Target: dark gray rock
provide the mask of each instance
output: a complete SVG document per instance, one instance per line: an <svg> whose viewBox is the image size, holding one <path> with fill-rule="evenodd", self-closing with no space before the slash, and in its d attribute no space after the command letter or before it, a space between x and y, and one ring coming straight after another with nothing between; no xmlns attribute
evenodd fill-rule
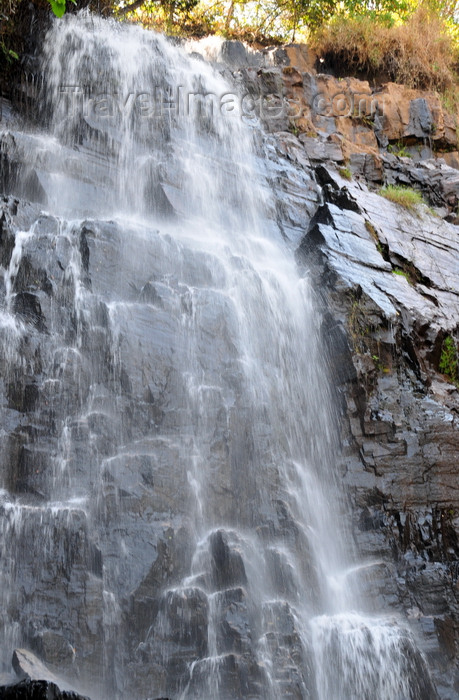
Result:
<svg viewBox="0 0 459 700"><path fill-rule="evenodd" d="M89 700L68 687L68 683L63 681L45 666L40 659L27 649L16 649L13 654L12 665L17 676L22 679L20 683L13 683L7 686L0 687L0 697L22 700L60 700ZM53 662L59 662L64 657L64 664L59 664L62 671L68 665L65 661L70 654L63 652L64 646L58 635L44 632L41 636L42 648L52 658Z"/></svg>
<svg viewBox="0 0 459 700"><path fill-rule="evenodd" d="M35 655L26 649L17 649L13 652L12 663L13 669L18 677L28 680L48 680L57 682L57 679Z"/></svg>
<svg viewBox="0 0 459 700"><path fill-rule="evenodd" d="M0 143L0 185L9 195L0 207L1 301L6 309L6 280L17 235L35 223L33 234L25 241L9 294L16 332L0 340L1 402L0 464L9 494L0 493L2 574L15 575L22 584L0 598L11 624L7 641L20 629L24 641L54 670L93 679L97 695L115 697L179 696L186 687L190 698L214 697L218 675L229 698L266 699L270 691L266 663L279 698L316 698L311 648L295 617L295 605L319 601L321 582L311 566L307 542L279 484L279 466L266 461L263 483L244 467L254 456L253 416L247 409L231 304L220 292L226 273L216 256L197 252L160 231L109 221L80 220L68 225L13 195L48 201L53 176L59 171L71 196L63 208L97 212L104 201L111 216L113 173L84 150L102 133L100 122L80 124L84 182L72 148L44 148L38 134L3 133ZM457 171L443 164L353 153L350 165L356 177L346 184L331 164L344 162L340 140L327 136L293 135L284 108L288 90L298 90L304 100L315 97L316 78L271 66L286 64L284 49L275 49L267 64L258 64L242 44L226 41L222 49L226 62L239 68L251 97L275 97L272 114L262 115L269 136L258 138L269 176L265 229L279 228L315 282L322 319L322 335L341 416L343 454L341 475L354 509L349 516L360 557L371 563L353 572L369 601L405 616L420 637L442 699L457 697L459 514L457 463L458 391L438 370L444 335L458 335L458 230L422 208L413 216L370 190L382 180L414 186L445 212L456 210L459 194ZM273 601L262 606L249 569L259 563L243 535L223 526L198 542L196 523L191 518L196 430L203 450L200 468L209 470L201 507L213 522L235 522L262 547ZM149 210L167 221L181 208L180 183L168 152L165 165L145 163ZM204 377L205 424L198 404L191 409L184 370L190 363L188 327L198 328L192 349ZM407 645L413 671L413 699L436 697L416 652ZM411 131L424 136L431 131L431 115L424 99L411 102ZM301 575L311 590L301 590L288 551L302 552ZM335 118L323 116L315 124L334 135ZM49 681L35 692L58 693ZM267 661L260 664L257 645L262 645Z"/></svg>
<svg viewBox="0 0 459 700"><path fill-rule="evenodd" d="M433 128L433 121L431 111L427 102L424 98L418 98L410 101L410 123L408 127L414 136L418 138L424 138L427 136L431 135Z"/></svg>
<svg viewBox="0 0 459 700"><path fill-rule="evenodd" d="M445 161L429 158L416 162L408 158L398 158L392 155L383 156L382 162L384 173L384 179L386 183L412 187L422 192L427 202L434 207L444 208L446 212L456 212L459 199L459 178L456 168L446 165Z"/></svg>
<svg viewBox="0 0 459 700"><path fill-rule="evenodd" d="M228 654L220 657L217 661L217 668L220 690L219 694L222 700L234 700L234 698L251 697L255 700L263 700L267 691L266 680L263 668L250 659L233 654ZM203 691L213 691L212 680L215 672L211 665L214 661L209 660L196 662L187 692L189 698L193 700L201 700Z"/></svg>
<svg viewBox="0 0 459 700"><path fill-rule="evenodd" d="M241 41L232 40L232 41L227 40L222 43L220 57L222 61L232 68L238 68L242 67L248 63L247 51L244 45Z"/></svg>
<svg viewBox="0 0 459 700"><path fill-rule="evenodd" d="M344 158L341 146L336 141L321 137L323 138L310 137L305 135L301 135L300 139L304 146L304 148L308 157L311 161L322 162L332 161L338 163L342 163Z"/></svg>
<svg viewBox="0 0 459 700"><path fill-rule="evenodd" d="M220 530L212 534L210 542L212 561L212 581L213 585L217 590L239 584L243 585L247 583L247 579L244 564L240 553L235 546L230 544L228 535L224 531Z"/></svg>
<svg viewBox="0 0 459 700"><path fill-rule="evenodd" d="M423 647L432 662L440 697L454 697L446 686L453 683L458 633L455 619L458 603L455 573L458 561L456 484L458 391L438 374L439 351L445 332L456 336L458 308L457 280L458 238L455 228L434 217L422 207L413 215L369 192L362 183L346 183L348 194L330 169L319 173L327 201L317 212L300 247L300 260L306 259L320 281L329 316L323 332L342 401L345 441L348 446L343 477L354 504L354 534L362 557L379 558L382 562L358 573L359 580L370 600L379 600L382 607L403 610L421 636ZM420 687L415 695L430 697L432 689ZM330 327L342 327L339 334L328 332ZM344 369L352 363L353 371Z"/></svg>
<svg viewBox="0 0 459 700"><path fill-rule="evenodd" d="M233 652L239 654L249 654L253 645L252 632L255 626L254 613L250 609L250 600L243 588L237 588L235 589L228 589L217 596L216 604L217 616L217 635L216 640L219 653L226 653Z"/></svg>
<svg viewBox="0 0 459 700"><path fill-rule="evenodd" d="M72 691L61 691L57 685L47 680L26 680L13 685L0 687L0 697L4 700L89 700L89 698Z"/></svg>

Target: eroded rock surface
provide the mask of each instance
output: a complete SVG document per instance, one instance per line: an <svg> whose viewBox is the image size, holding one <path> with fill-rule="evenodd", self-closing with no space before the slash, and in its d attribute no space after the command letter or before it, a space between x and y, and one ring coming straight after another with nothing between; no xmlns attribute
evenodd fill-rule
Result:
<svg viewBox="0 0 459 700"><path fill-rule="evenodd" d="M377 600L376 608L400 610L416 632L431 664L440 697L459 698L457 667L459 630L458 547L459 510L457 473L459 402L458 386L440 369L444 339L449 336L458 344L459 280L459 229L454 225L457 202L457 174L454 153L442 152L456 148L455 119L444 112L435 94L420 93L392 84L373 90L364 82L318 75L296 60L287 72L283 67L284 98L302 104L308 119L296 122L297 133L288 132L285 125L273 130L273 172L283 171L282 180L273 178L274 188L283 204L281 220L287 237L298 243L298 260L314 277L323 314L323 341L329 355L330 371L342 413L343 477L352 506L354 539L363 560L375 563L356 574L370 599ZM322 193L304 232L296 208L297 197L282 194L295 188L304 172L313 173ZM361 99L367 114L372 99L384 101L384 112L370 121L332 113L333 98L340 94ZM413 187L423 193L426 203L411 212L382 198L376 190L383 183ZM327 116L308 111L316 94L322 96L331 113ZM352 179L340 170L348 157ZM273 82L277 71L268 67Z"/></svg>
<svg viewBox="0 0 459 700"><path fill-rule="evenodd" d="M0 493L3 576L11 576L16 561L22 585L12 594L0 589L1 606L8 611L8 625L2 627L5 643L15 645L18 635L50 668L76 678L100 678L99 690L123 696L127 676L137 697L148 697L152 682L173 698L188 684L189 697L198 698L209 671L209 600L216 626L212 634L229 697L267 697L267 672L254 653L255 632L263 625L275 685L289 698L315 697L309 648L303 642L291 602L298 593L290 564L282 547L270 547L269 575L279 600L260 610L247 588L245 543L230 529L218 528L203 542L195 542L189 516L195 486L187 468L194 443L181 367L189 359L185 329L198 314L201 331L195 348L203 367L216 382L205 386L208 423L201 426L208 469L221 475L208 483L214 514L236 513L245 528L257 527L257 537L299 544L302 536L280 491L277 465L270 466L268 482L261 485L239 473L244 456L254 450L243 399L230 411L235 395L243 395L230 309L217 288L225 273L210 256L201 256L159 231L152 234L111 221L85 220L67 224L40 209L49 202L49 182L61 167L67 184L75 181L90 213L113 183L101 176L99 161L89 159L85 181L67 150L56 165L37 136L25 136L14 127L1 134L1 186L5 193L0 216L1 292L4 310L16 318L6 326L1 340L2 396L1 468L8 491ZM288 111L270 113L258 155L266 157L273 203L269 213L297 253L298 262L314 279L323 319L322 330L341 419L342 477L349 499L354 539L362 560L371 564L355 572L371 606L398 612L418 634L442 700L459 699L457 664L459 629L459 564L458 389L440 370L443 342L448 335L457 341L459 301L459 229L447 221L458 205L458 171L432 156L431 143L418 162L385 152L388 141L428 139L454 148L453 128L433 95L409 94L391 84L378 93L387 106L386 121L375 117L372 124L342 116L310 112L311 99L322 95L331 102L344 83L312 72L310 58L295 46L251 58L238 46L227 46L216 59L226 61L236 81L254 94L276 94L280 104L300 105L303 115L292 130ZM383 181L415 185L439 212L438 217L422 205L413 214L379 196L374 189ZM180 192L172 171L150 180L165 216L180 205ZM348 79L345 89L370 101L376 96L368 84ZM262 489L279 493L269 512L256 513ZM33 559L43 530L47 541L42 562ZM240 451L230 452L227 432L237 431ZM338 171L348 157L354 178L348 182ZM318 595L320 584L309 571L310 595ZM192 573L191 552L199 553L200 570ZM37 692L57 692L48 681ZM124 257L123 276L113 274ZM84 497L92 494L89 514ZM208 357L209 338L216 354ZM178 259L182 277L174 276ZM46 576L37 583L38 567ZM132 245L136 256L123 254Z"/></svg>
<svg viewBox="0 0 459 700"><path fill-rule="evenodd" d="M353 504L354 534L362 558L381 558L380 563L361 573L370 598L379 598L386 608L401 609L424 639L425 649L436 670L439 690L456 681L456 650L459 591L457 587L458 549L457 535L459 506L457 473L459 388L439 371L443 341L448 334L457 339L459 297L457 288L459 235L457 228L434 217L422 206L413 214L370 193L363 183L345 183L336 172L320 170L319 179L330 179L324 189L325 201L314 216L299 249L299 260L313 264L325 310L324 339L331 357L331 369L342 405L344 419L343 442L346 458L342 474ZM456 691L450 688L443 697L456 698Z"/></svg>
<svg viewBox="0 0 459 700"><path fill-rule="evenodd" d="M25 680L13 685L0 687L0 697L4 700L90 700L86 697L78 694L72 691L61 691L57 685L51 681L41 680Z"/></svg>

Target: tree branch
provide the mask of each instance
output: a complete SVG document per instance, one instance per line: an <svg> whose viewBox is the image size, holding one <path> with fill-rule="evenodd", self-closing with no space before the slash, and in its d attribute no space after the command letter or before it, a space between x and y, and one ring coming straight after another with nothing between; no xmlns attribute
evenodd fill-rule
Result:
<svg viewBox="0 0 459 700"><path fill-rule="evenodd" d="M146 0L135 0L134 2L122 8L118 11L120 15L124 15L130 12L135 10L145 4Z"/></svg>

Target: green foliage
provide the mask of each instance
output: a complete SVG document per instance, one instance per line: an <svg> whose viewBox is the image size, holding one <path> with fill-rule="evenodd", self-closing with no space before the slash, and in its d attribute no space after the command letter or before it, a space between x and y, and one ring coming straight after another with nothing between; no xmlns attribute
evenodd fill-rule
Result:
<svg viewBox="0 0 459 700"><path fill-rule="evenodd" d="M391 79L411 86L449 91L444 100L456 104L453 75L457 62L451 43L452 37L459 39L459 31L456 21L459 0L332 0L88 0L90 9L136 21L154 29L183 36L199 36L215 34L265 45L279 42L299 40L314 44L320 55L330 53L333 66L349 75L368 72L387 74ZM12 53L0 44L0 53L10 61L16 58L20 42L14 32L14 23L5 31L6 22L0 29L0 42L8 33L6 44ZM41 6L48 4L55 16L62 17L69 8L69 2L76 4L76 0L32 0ZM10 15L14 14L17 0L0 0L3 11ZM367 115L354 116L373 129L373 125ZM403 150L399 150L399 155L409 155Z"/></svg>
<svg viewBox="0 0 459 700"><path fill-rule="evenodd" d="M393 23L395 17L407 16L411 9L410 0L375 0L371 4L366 0L287 0L287 2L279 3L290 8L291 14L313 31L338 16L357 17L364 15L373 20L377 19L387 23Z"/></svg>
<svg viewBox="0 0 459 700"><path fill-rule="evenodd" d="M335 3L341 11L341 14L353 18L364 16L390 26L393 25L397 18L404 18L408 16L412 10L412 3L408 0L381 0L370 3L366 0L345 0L345 3ZM335 12L336 16L340 12Z"/></svg>
<svg viewBox="0 0 459 700"><path fill-rule="evenodd" d="M330 19L334 14L339 3L334 0L300 0L296 3L295 0L291 0L287 3L294 19L298 22L300 21L308 26L313 28L320 26Z"/></svg>
<svg viewBox="0 0 459 700"><path fill-rule="evenodd" d="M400 140L394 144L389 144L387 148L388 152L393 154L399 157L405 157L412 158L412 154L408 152L406 147Z"/></svg>
<svg viewBox="0 0 459 700"><path fill-rule="evenodd" d="M1 8L0 11L0 82L2 77L2 73L8 74L8 72L11 68L13 63L19 59L19 55L17 51L11 36L11 31L12 19L15 13L16 7L11 1L7 1L5 5L1 5L1 0L0 1Z"/></svg>
<svg viewBox="0 0 459 700"><path fill-rule="evenodd" d="M66 0L49 0L50 5L53 12L56 17L61 18L65 14L66 10ZM76 0L69 0L74 4L76 4Z"/></svg>
<svg viewBox="0 0 459 700"><path fill-rule="evenodd" d="M404 277L407 281L411 283L411 280L409 274L404 270L400 268L394 268L392 271L393 274Z"/></svg>
<svg viewBox="0 0 459 700"><path fill-rule="evenodd" d="M4 57L8 64L9 63L10 63L14 60L18 60L19 58L18 54L12 49L8 48L3 40L1 40L0 43L0 50Z"/></svg>
<svg viewBox="0 0 459 700"><path fill-rule="evenodd" d="M337 16L356 17L363 14L371 19L393 23L396 18L405 17L410 10L412 0L372 0L370 8L367 0L255 0L193 0L112 0L112 5L116 14L127 15L151 27L171 29L170 24L172 16L177 25L173 27L174 33L194 34L211 33L223 35L229 38L238 38L262 42L271 41L292 41L296 38L306 40L310 32L314 32Z"/></svg>
<svg viewBox="0 0 459 700"><path fill-rule="evenodd" d="M371 358L377 372L387 373L391 371L389 367L385 364L382 355L383 353L378 338L380 327L368 321L368 309L364 297L358 297L352 292L348 298L349 302L347 320L347 328L353 352L359 355L365 355ZM371 383L367 388L371 393L373 382L367 374L367 376Z"/></svg>
<svg viewBox="0 0 459 700"><path fill-rule="evenodd" d="M55 16L59 18L63 16L65 14L66 8L66 1L64 0L49 0L51 7L52 10Z"/></svg>
<svg viewBox="0 0 459 700"><path fill-rule="evenodd" d="M313 38L313 46L319 56L342 75L353 75L357 72L366 74L373 79L388 79L418 89L436 90L442 92L451 91L457 83L458 41L459 25L454 24L454 18L447 20L434 3L424 0L416 4L410 1L407 5L407 15L400 9L398 21L389 22L382 12L377 18L371 17L371 11L355 14L347 12L337 13L329 23L316 32Z"/></svg>
<svg viewBox="0 0 459 700"><path fill-rule="evenodd" d="M351 180L352 178L352 173L349 167L345 166L347 167L343 167L339 168L339 173L344 179Z"/></svg>
<svg viewBox="0 0 459 700"><path fill-rule="evenodd" d="M454 384L458 385L459 383L458 354L455 342L451 335L447 335L443 341L439 365L440 372L447 376Z"/></svg>
<svg viewBox="0 0 459 700"><path fill-rule="evenodd" d="M375 128L374 119L375 118L370 115L369 115L362 113L353 113L352 118L363 124L365 126L369 128L373 129Z"/></svg>
<svg viewBox="0 0 459 700"><path fill-rule="evenodd" d="M216 33L211 23L204 19L196 9L200 0L117 0L115 4L114 13L120 16L127 16L131 19L142 22L145 26L160 31L165 31L170 34L187 35ZM193 10L196 11L192 17Z"/></svg>
<svg viewBox="0 0 459 700"><path fill-rule="evenodd" d="M392 185L386 185L379 190L379 194L390 201L403 207L411 211L415 210L417 206L423 203L422 195L418 192L410 188Z"/></svg>
<svg viewBox="0 0 459 700"><path fill-rule="evenodd" d="M380 357L377 355L373 354L372 357L373 362L376 370L385 374L390 373L390 368L385 366L382 361Z"/></svg>

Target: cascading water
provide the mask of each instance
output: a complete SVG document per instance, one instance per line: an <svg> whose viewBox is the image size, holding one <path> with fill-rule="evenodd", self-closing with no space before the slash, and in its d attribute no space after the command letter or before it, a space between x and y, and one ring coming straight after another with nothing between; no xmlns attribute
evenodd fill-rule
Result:
<svg viewBox="0 0 459 700"><path fill-rule="evenodd" d="M4 407L5 420L15 422L14 464L3 464L1 545L2 662L8 668L13 643L43 649L50 636L60 645L64 671L102 697L142 698L163 695L189 700L310 698L316 700L409 700L435 698L423 661L409 633L394 622L352 612L360 598L346 575L352 560L350 540L340 518L341 499L337 483L337 433L321 348L320 325L308 279L299 278L292 251L275 224L266 172L253 143L262 139L255 123L242 116L234 89L205 63L192 58L160 36L82 15L53 23L43 50L44 92L40 109L53 137L34 133L24 145L49 209L26 231L17 231L4 277L4 305L0 317L3 340L15 337L14 349L3 353L10 403ZM37 282L36 257L49 274ZM31 412L33 427L21 425L21 413ZM13 390L21 374L22 390Z"/></svg>

